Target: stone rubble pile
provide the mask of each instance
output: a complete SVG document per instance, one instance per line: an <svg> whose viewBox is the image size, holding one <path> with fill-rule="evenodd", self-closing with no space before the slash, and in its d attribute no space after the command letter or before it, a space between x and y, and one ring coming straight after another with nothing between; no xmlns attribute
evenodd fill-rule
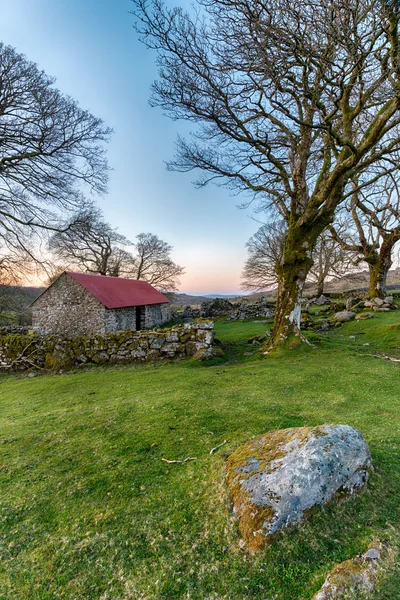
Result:
<svg viewBox="0 0 400 600"><path fill-rule="evenodd" d="M388 312L391 310L396 309L393 296L388 296L383 299L379 298L373 298L365 300L363 303L365 308L371 308L375 312Z"/></svg>
<svg viewBox="0 0 400 600"><path fill-rule="evenodd" d="M226 299L222 298L217 298L205 301L201 304L200 313L200 317L207 318L220 316L224 316L231 313L234 308L234 305Z"/></svg>
<svg viewBox="0 0 400 600"><path fill-rule="evenodd" d="M181 316L184 319L211 318L222 316L227 316L228 320L241 320L268 319L274 317L275 307L267 302L265 297L261 297L257 302L249 302L245 300L235 304L225 299L217 298L212 300L208 300L202 303L200 308L194 308L190 306L186 306Z"/></svg>
<svg viewBox="0 0 400 600"><path fill-rule="evenodd" d="M273 318L275 311L275 306L267 303L265 298L261 297L259 301L252 303L244 301L234 305L232 311L229 315L228 320L242 320L265 319Z"/></svg>

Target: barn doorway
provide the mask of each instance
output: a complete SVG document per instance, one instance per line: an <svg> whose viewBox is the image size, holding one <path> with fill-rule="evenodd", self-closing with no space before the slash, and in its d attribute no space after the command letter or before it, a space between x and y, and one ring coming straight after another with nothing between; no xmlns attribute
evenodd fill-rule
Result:
<svg viewBox="0 0 400 600"><path fill-rule="evenodd" d="M142 312L142 308L144 308L139 306L137 307L136 308L136 331L137 331L141 330Z"/></svg>

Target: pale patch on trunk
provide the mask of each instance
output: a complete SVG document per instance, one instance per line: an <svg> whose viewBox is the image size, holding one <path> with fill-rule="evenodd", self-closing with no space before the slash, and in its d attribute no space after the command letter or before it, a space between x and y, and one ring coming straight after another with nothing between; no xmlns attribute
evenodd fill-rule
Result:
<svg viewBox="0 0 400 600"><path fill-rule="evenodd" d="M296 329L300 330L301 310L301 303L302 293L304 285L304 282L300 282L297 287L297 297L296 301L292 310L286 318L288 319L289 323L291 323Z"/></svg>

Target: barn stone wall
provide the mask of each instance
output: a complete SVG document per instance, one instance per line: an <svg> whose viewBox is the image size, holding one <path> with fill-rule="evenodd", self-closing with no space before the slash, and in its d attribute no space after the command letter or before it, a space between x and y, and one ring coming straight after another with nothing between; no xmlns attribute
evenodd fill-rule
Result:
<svg viewBox="0 0 400 600"><path fill-rule="evenodd" d="M129 308L111 309L105 309L104 320L104 332L112 332L124 330L136 330L136 307L127 307Z"/></svg>
<svg viewBox="0 0 400 600"><path fill-rule="evenodd" d="M141 328L146 329L168 322L171 317L170 303L162 303L164 304L147 305L142 307Z"/></svg>
<svg viewBox="0 0 400 600"><path fill-rule="evenodd" d="M213 346L214 336L214 323L209 321L197 321L158 331L123 331L101 335L73 337L11 334L0 334L0 371L14 371L32 369L46 369L50 370L74 368L84 364L98 364L144 362L154 362L187 356L194 356L202 360L210 358L214 355L220 355Z"/></svg>
<svg viewBox="0 0 400 600"><path fill-rule="evenodd" d="M86 335L104 332L105 307L93 296L86 291L80 284L64 272L35 302L32 307L32 316L33 330L42 335L62 334L67 335Z"/></svg>
<svg viewBox="0 0 400 600"><path fill-rule="evenodd" d="M35 302L32 307L32 318L34 331L42 335L66 335L71 336L88 335L127 330L136 330L136 315L137 307L132 307L113 309L107 309L79 283L64 272ZM140 329L148 329L163 324L170 320L170 303L140 306Z"/></svg>

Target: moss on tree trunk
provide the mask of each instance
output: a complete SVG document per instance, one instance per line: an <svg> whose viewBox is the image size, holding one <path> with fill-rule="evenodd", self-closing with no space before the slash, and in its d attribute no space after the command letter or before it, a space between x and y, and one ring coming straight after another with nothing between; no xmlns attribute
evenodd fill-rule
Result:
<svg viewBox="0 0 400 600"><path fill-rule="evenodd" d="M312 256L312 251L320 231L309 232L303 227L292 226L289 229L280 263L276 267L278 278L278 290L276 304L276 310L272 334L266 349L270 350L282 345L291 334L300 335L301 299L304 283L313 263Z"/></svg>
<svg viewBox="0 0 400 600"><path fill-rule="evenodd" d="M373 298L374 297L384 298L386 294L387 282L387 275L389 270L392 265L392 250L393 244L386 240L384 240L379 251L374 254L368 261L370 279L369 280L369 296Z"/></svg>

